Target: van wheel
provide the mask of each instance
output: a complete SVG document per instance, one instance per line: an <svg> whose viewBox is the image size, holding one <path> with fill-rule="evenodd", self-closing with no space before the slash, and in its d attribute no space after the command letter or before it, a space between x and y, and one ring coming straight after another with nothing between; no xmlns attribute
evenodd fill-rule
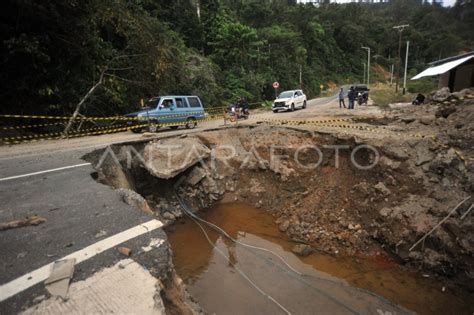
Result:
<svg viewBox="0 0 474 315"><path fill-rule="evenodd" d="M188 118L186 122L186 125L185 125L187 129L191 129L195 128L197 124L195 119L193 118Z"/></svg>
<svg viewBox="0 0 474 315"><path fill-rule="evenodd" d="M295 109L295 108L294 104L291 104L290 111L292 111L292 113Z"/></svg>
<svg viewBox="0 0 474 315"><path fill-rule="evenodd" d="M175 130L179 128L179 126L170 126L171 129Z"/></svg>
<svg viewBox="0 0 474 315"><path fill-rule="evenodd" d="M307 106L307 103L306 99L303 103L303 108L304 110Z"/></svg>
<svg viewBox="0 0 474 315"><path fill-rule="evenodd" d="M148 131L154 133L155 131L156 133L159 128L158 123L160 122L156 121L151 121L149 126L147 127Z"/></svg>

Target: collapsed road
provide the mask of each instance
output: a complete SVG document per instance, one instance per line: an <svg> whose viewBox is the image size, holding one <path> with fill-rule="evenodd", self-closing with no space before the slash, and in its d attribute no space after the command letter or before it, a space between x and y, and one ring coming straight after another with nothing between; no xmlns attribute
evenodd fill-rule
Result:
<svg viewBox="0 0 474 315"><path fill-rule="evenodd" d="M249 310L242 306L236 311L244 314L256 309L266 313L302 313L316 307L327 312L348 313L412 312L441 313L449 311L472 314L472 256L473 250L472 217L468 212L470 203L464 204L414 250L412 246L449 214L455 205L473 194L472 151L473 113L472 100L458 100L448 105L442 103L384 112L374 106L363 107L356 114L334 111L335 104L328 100L311 102L307 110L275 115L265 113L237 126L223 127L216 123L192 132L164 132L150 139L132 135L125 144L117 134L111 139L86 139L78 148L65 146L54 152L54 143L9 148L1 157L1 222L35 216L47 219L42 224L1 231L0 246L2 253L0 292L2 313L83 311L90 312L181 313L222 312L226 304L211 304L215 293L206 282L216 284L219 292L234 292L219 297L249 302ZM67 301L51 298L44 284L51 263L66 257L77 259ZM355 261L364 266L390 266L391 273L374 276L374 271L363 270L363 277L377 283L352 278L341 271L310 263L311 259L331 262L350 272L350 262ZM205 227L201 230L187 215L175 192L181 196L188 210L225 228L236 241L272 251L246 250L232 240ZM427 300L382 289L389 276L403 281ZM257 222L244 224L230 231L247 210L241 208L219 209L219 204L237 204L255 208L250 216L264 215ZM207 232L210 242L201 244L195 252L179 242L180 237L189 242L205 239ZM190 257L201 258L205 253L205 259L187 275ZM262 234L262 227L250 228L262 222L272 225ZM333 123L308 124L303 121L338 121ZM219 213L229 213L227 220L214 218ZM343 120L355 117L361 120L349 123ZM119 246L131 250L126 256ZM311 275L310 280L301 278L301 274ZM181 251L188 254L188 261L181 256ZM439 136L434 142L430 136L434 133ZM170 241L163 230L165 225Z"/></svg>

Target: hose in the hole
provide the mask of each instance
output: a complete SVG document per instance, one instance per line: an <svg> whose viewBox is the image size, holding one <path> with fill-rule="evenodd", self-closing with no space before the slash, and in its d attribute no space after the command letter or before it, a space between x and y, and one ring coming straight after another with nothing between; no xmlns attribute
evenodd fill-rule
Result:
<svg viewBox="0 0 474 315"><path fill-rule="evenodd" d="M232 237L225 231L216 225L205 220L196 215L187 205L176 190L175 194L181 206L186 214L198 225L205 235L210 245L226 258L225 254L220 251L212 242L209 238L207 234L199 222L201 222L209 226L223 235L235 243L246 247L263 251L270 253L279 258L287 267L298 275L303 277L303 274L296 270L279 255L271 250L264 248L243 243L237 240ZM315 287L303 280L297 279L301 282L311 287L337 304L352 313L359 314L349 306L340 301L337 300L331 296L319 289ZM259 288L242 271L234 266L239 273L261 293L268 298L288 314L291 314L285 308L272 297ZM321 280L327 280L326 278Z"/></svg>
<svg viewBox="0 0 474 315"><path fill-rule="evenodd" d="M233 268L246 280L260 293L266 297L275 304L288 315L289 315L293 314L288 310L275 299L264 291L253 282L241 269L234 265L233 264ZM205 236L210 245L216 250L219 254L230 262L230 258L223 253L218 247L213 244L204 228L202 226L193 216L189 216L199 227ZM189 213L185 211L188 215L190 214Z"/></svg>

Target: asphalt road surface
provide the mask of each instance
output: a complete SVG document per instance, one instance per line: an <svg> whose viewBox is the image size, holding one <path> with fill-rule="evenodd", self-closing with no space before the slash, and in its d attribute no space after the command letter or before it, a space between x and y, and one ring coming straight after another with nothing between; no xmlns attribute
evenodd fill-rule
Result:
<svg viewBox="0 0 474 315"><path fill-rule="evenodd" d="M149 252L141 250L149 245L152 240L166 239L165 233L159 228L148 231L149 225L142 225L151 222L153 218L140 212L121 201L119 195L110 187L97 183L92 176L95 171L90 164L80 158L97 147L103 147L120 139L128 140L139 137L133 134L123 133L106 138L94 137L20 145L2 148L0 155L0 222L4 223L36 215L48 221L37 226L30 226L0 231L0 250L2 258L0 262L0 314L15 313L28 307L39 297L45 296L46 292L39 269L61 258L79 253L89 248L86 259L75 267L74 281L79 281L87 278L102 268L112 266L125 257L117 251L118 245L132 249L134 259L154 269L157 274L168 267L169 252L166 243ZM93 248L95 244L111 247L97 254L98 250ZM124 241L113 247L117 239L117 234ZM155 227L160 221L154 220Z"/></svg>
<svg viewBox="0 0 474 315"><path fill-rule="evenodd" d="M7 222L35 215L48 219L43 224L0 231L0 249L2 256L0 267L0 314L16 312L30 305L36 297L45 295L45 289L42 281L37 282L35 270L106 239L111 238L120 233L148 222L153 219L132 208L121 201L119 195L110 187L97 183L91 175L94 171L92 167L79 158L89 149L79 149L65 152L35 155L31 154L25 157L17 156L13 158L3 157L0 168L0 222ZM123 257L114 247L97 255L90 254L91 258L77 265L74 274L74 281L85 279L101 268L113 265ZM167 238L161 229L156 229L133 237L133 233L119 246L126 246L138 253L136 259L144 258L139 248L146 247L153 238L163 239ZM162 258L163 269L167 266L167 251L164 245L152 254ZM66 166L76 166L38 174L29 173L60 168ZM20 278L31 273L25 280ZM12 177L19 175L24 177Z"/></svg>

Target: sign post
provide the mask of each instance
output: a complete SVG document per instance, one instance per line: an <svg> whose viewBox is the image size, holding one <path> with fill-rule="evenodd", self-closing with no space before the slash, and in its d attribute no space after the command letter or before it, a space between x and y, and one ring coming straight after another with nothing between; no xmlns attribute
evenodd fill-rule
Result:
<svg viewBox="0 0 474 315"><path fill-rule="evenodd" d="M272 85L275 91L275 100L278 96L278 94L279 82L275 81Z"/></svg>

